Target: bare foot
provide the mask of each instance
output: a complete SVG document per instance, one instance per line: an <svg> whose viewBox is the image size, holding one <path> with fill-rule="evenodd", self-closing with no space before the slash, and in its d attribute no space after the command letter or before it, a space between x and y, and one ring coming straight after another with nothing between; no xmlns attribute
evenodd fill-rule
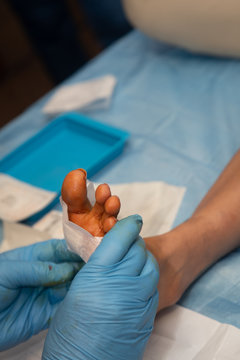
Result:
<svg viewBox="0 0 240 360"><path fill-rule="evenodd" d="M110 187L106 184L99 185L95 192L96 204L92 207L87 197L86 181L87 177L86 171L82 169L78 169L70 172L65 178L62 187L62 197L68 208L69 219L86 230L94 236L104 236L114 225L117 221L117 215L120 209L120 199L116 196L111 196ZM182 240L187 236L181 236L180 241L177 233L174 237L174 230L169 233L144 239L147 248L157 260L160 270L160 277L158 285L159 299L158 311L171 305L176 303L179 299L189 283L186 274L185 264L189 263L186 253L187 246Z"/></svg>
<svg viewBox="0 0 240 360"><path fill-rule="evenodd" d="M111 196L111 192L108 184L102 184L97 187L95 194L96 202L94 206L92 207L87 197L87 189L86 185L87 175L86 171L82 169L77 169L68 173L64 180L62 187L62 198L68 207L69 220L82 227L94 236L101 237L105 235L115 224L117 221L117 216L121 206L119 198L116 196Z"/></svg>

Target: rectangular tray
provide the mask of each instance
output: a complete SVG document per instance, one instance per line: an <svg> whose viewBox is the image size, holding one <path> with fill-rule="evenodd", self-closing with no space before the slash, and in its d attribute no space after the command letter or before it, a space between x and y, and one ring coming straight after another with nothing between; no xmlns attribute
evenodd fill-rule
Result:
<svg viewBox="0 0 240 360"><path fill-rule="evenodd" d="M79 168L85 168L90 177L121 153L129 134L125 131L100 123L84 116L74 113L67 113L57 118L35 135L17 148L0 161L0 171L13 176L18 179L47 190L57 192L57 196L59 196L63 179L69 171Z"/></svg>

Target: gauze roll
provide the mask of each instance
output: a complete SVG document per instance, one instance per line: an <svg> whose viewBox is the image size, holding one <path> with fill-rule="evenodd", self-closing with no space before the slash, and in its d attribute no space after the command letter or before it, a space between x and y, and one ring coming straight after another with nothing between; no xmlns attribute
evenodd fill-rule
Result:
<svg viewBox="0 0 240 360"><path fill-rule="evenodd" d="M87 231L69 220L67 204L63 200L60 196L60 201L62 206L63 212L63 230L65 239L69 250L77 254L86 262L87 262L92 253L93 253L100 243L103 237L95 237ZM87 196L91 204L93 205L95 201L95 192L93 183L87 180Z"/></svg>

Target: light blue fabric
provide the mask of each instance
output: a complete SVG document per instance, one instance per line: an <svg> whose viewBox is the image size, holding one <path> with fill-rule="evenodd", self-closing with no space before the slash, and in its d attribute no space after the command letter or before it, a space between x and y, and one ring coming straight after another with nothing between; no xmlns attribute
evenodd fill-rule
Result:
<svg viewBox="0 0 240 360"><path fill-rule="evenodd" d="M4 230L3 229L4 227L3 222L4 221L0 220L0 246L3 240L4 234Z"/></svg>
<svg viewBox="0 0 240 360"><path fill-rule="evenodd" d="M240 145L240 62L236 60L193 55L180 49L158 43L137 32L133 32L109 49L66 82L73 83L110 73L117 77L118 82L110 108L104 111L89 112L88 115L105 123L118 126L130 132L131 137L122 155L107 166L91 180L115 183L123 182L162 180L175 185L187 186L187 191L175 222L175 226L188 217ZM185 306L208 316L240 327L240 285L239 281L240 265L240 253L237 251L217 263L192 286L180 303ZM49 93L22 115L3 129L0 134L0 152L2 157L50 121L40 111L49 98Z"/></svg>

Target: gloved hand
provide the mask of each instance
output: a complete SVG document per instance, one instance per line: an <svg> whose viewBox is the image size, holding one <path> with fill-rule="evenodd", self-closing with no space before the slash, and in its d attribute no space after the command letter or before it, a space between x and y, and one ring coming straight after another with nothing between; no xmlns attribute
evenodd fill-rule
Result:
<svg viewBox="0 0 240 360"><path fill-rule="evenodd" d="M158 303L158 297L157 286L159 275L158 265L153 256L146 250L144 241L139 236L142 224L141 218L136 215L120 221L105 235L101 243L91 256L88 262L74 278L68 293L56 313L49 330L45 343L42 359L47 360L79 359L84 360L88 359L103 360L137 360L142 358L146 343L151 333Z"/></svg>
<svg viewBox="0 0 240 360"><path fill-rule="evenodd" d="M81 259L76 255L68 251L64 240L50 240L10 251L0 254L0 351L5 350L21 342L26 340L33 335L48 327L51 319L60 303L66 294L69 287L69 282L74 276L81 266Z"/></svg>

